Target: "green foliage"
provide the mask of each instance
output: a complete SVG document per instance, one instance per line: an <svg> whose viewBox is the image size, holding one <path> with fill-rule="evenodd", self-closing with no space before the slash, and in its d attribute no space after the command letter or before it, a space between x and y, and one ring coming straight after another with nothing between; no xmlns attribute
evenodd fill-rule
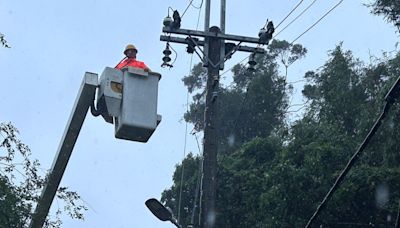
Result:
<svg viewBox="0 0 400 228"><path fill-rule="evenodd" d="M22 227L26 222L25 218L29 216L30 208L23 204L22 200L18 196L18 192L8 180L8 179L0 175L0 194L1 198L0 211L0 223L1 227Z"/></svg>
<svg viewBox="0 0 400 228"><path fill-rule="evenodd" d="M193 218L194 224L198 223L198 217L196 213L200 212L199 211L199 202L194 195L199 193L199 181L201 158L190 153L189 153L179 166L178 164L174 173L173 178L174 185L170 189L166 190L162 193L161 202L165 203L175 214L179 220L180 224L186 227L191 223ZM183 182L181 182L182 174L184 170ZM181 189L182 189L182 195L181 199L179 198ZM179 200L181 201L180 208L179 207Z"/></svg>
<svg viewBox="0 0 400 228"><path fill-rule="evenodd" d="M238 150L231 155L221 159L221 163L219 169L217 208L219 214L216 227L265 227L265 218L268 217L265 213L266 205L265 195L263 193L270 191L271 178L269 172L273 166L274 161L282 149L280 141L271 137L267 139L255 138L251 141L245 144Z"/></svg>
<svg viewBox="0 0 400 228"><path fill-rule="evenodd" d="M304 77L309 80L310 84L306 85L303 91L303 95L307 98L312 100L310 114L315 115L324 120L330 120L341 127L345 131L351 135L353 130L358 129L360 121L360 115L363 108L366 97L361 81L361 77L358 72L360 64L355 60L349 51L345 52L342 49L341 45L339 45L329 54L330 58L321 71L317 73L313 72L308 72Z"/></svg>
<svg viewBox="0 0 400 228"><path fill-rule="evenodd" d="M6 48L10 48L10 47L4 37L4 34L0 33L0 42L2 46Z"/></svg>
<svg viewBox="0 0 400 228"><path fill-rule="evenodd" d="M297 44L293 45L288 42L284 40L283 41L273 40L269 46L268 48L269 52L270 55L275 58L279 59L280 63L282 63L285 68L285 77L287 77L287 73L288 67L298 60L304 57L307 52L307 50L299 44Z"/></svg>
<svg viewBox="0 0 400 228"><path fill-rule="evenodd" d="M369 5L372 9L372 13L379 15L383 15L387 21L393 23L399 30L400 32L400 2L397 0L374 0L376 1Z"/></svg>
<svg viewBox="0 0 400 228"><path fill-rule="evenodd" d="M309 205L314 210L347 162L352 154L363 139L377 117L383 103L382 99L390 86L399 74L393 70L400 66L396 60L384 61L365 67L351 55L350 51L345 52L339 44L330 54L330 58L324 66L317 72L310 72L305 75L310 83L304 87L303 94L311 100L311 104L304 118L294 123L291 132L291 141L288 146L287 153L295 165L300 168L299 172L305 174L313 180L310 185L314 192L305 196L315 202ZM328 226L340 226L351 227L358 224L367 226L369 224L380 227L392 226L395 221L386 218L395 217L399 198L399 193L393 190L398 188L399 178L399 161L397 153L398 130L391 127L399 114L399 108L395 107L380 130L364 153L359 165L355 166L316 223ZM390 191L390 199L384 207L377 207L376 193L380 185L386 185ZM310 212L306 217L301 213L297 216L305 219L311 216Z"/></svg>
<svg viewBox="0 0 400 228"><path fill-rule="evenodd" d="M34 209L41 193L41 190L46 182L46 178L42 177L40 173L40 164L38 160L31 158L31 152L28 146L21 142L18 138L18 130L10 123L0 123L0 136L3 138L0 142L0 177L0 227L28 227ZM63 210L72 218L77 219L83 219L83 212L87 210L80 200L80 196L76 192L68 190L66 187L60 187L57 191L56 197L62 200L64 207L63 209L58 209L55 215L51 215L46 219L44 227L60 227L62 223L60 216Z"/></svg>
<svg viewBox="0 0 400 228"><path fill-rule="evenodd" d="M219 95L218 122L225 123L218 126L219 146L220 150L229 153L239 146L255 137L266 137L279 126L284 124L285 113L288 107L288 93L286 81L286 75L280 75L279 70L279 62L284 63L286 68L305 55L306 49L299 45L291 45L285 41L278 41L274 40L268 48L267 55L256 55L257 64L255 73L251 73L247 71L244 65L236 65L233 69L233 86L226 88L221 88ZM207 77L206 70L201 64L197 64L192 70L191 75L183 77L183 82L187 86L190 93L194 93L193 102L190 106L190 110L184 115L185 120L194 124L197 131L203 130L203 123L205 103L205 86Z"/></svg>
<svg viewBox="0 0 400 228"><path fill-rule="evenodd" d="M317 70L306 73L307 82L302 93L309 102L303 117L287 126L283 124L288 95L285 83L285 76L280 75L279 64L286 66L296 57L290 58L291 53L300 58L303 48L288 48L284 42L271 43L269 54L258 57L257 73L249 75L240 64L233 69L235 88L224 89L220 97L222 122L219 133L221 140L230 135L235 136L234 145L230 147L223 144L219 147L217 189L217 227L303 227L315 210L372 126L382 108L384 96L400 74L400 53L393 58L380 60L373 64L366 65L356 59L350 51L343 50L341 43L331 51L325 64ZM398 142L400 137L400 130L397 126L400 121L400 105L397 100L378 132L316 221L313 227L390 227L394 225L400 199L400 146ZM183 184L186 189L195 189L196 180L188 179L181 183L176 176L181 174L182 167L178 165L174 177L174 185L163 193L163 201L175 211L179 194L176 187ZM194 122L196 117L199 121L204 107L203 99L198 99L185 116L186 121ZM190 191L183 198L181 209L193 207L194 193ZM188 176L199 176L199 165L196 160L190 169ZM289 128L287 135L277 130L282 128ZM188 218L183 213L181 219L187 225ZM184 160L187 165L194 158L189 157ZM196 87L200 92L197 98L201 98L202 87ZM194 115L196 107L199 111ZM198 125L199 131L203 127ZM204 70L201 75L205 77Z"/></svg>

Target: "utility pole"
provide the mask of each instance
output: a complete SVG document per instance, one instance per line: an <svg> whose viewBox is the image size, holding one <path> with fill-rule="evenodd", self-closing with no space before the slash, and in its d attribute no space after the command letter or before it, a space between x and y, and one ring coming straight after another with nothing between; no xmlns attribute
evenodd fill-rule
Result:
<svg viewBox="0 0 400 228"><path fill-rule="evenodd" d="M218 100L219 80L219 65L208 64L207 73L208 71L208 77L206 87L206 100L204 116L204 144L203 172L202 196L201 221L201 227L213 227L215 220L215 210L217 167L217 148L218 150L217 131L218 128L217 123ZM220 61L221 45L220 39L215 37L210 37L208 41L208 48L209 58L211 62L216 62ZM209 31L213 33L219 34L221 30L217 27L211 27Z"/></svg>
<svg viewBox="0 0 400 228"><path fill-rule="evenodd" d="M175 37L163 35L160 36L160 40L167 42L163 66L171 66L166 62L171 59L168 57L169 49L169 42L187 44L189 53L196 53L203 62L203 66L207 68L206 100L204 116L203 164L200 209L201 214L200 219L200 228L215 228L216 214L217 173L218 131L218 103L220 71L224 68L224 62L232 56L237 51L242 51L249 52L253 54L266 52L263 48L245 46L241 45L243 42L261 45L268 44L270 39L265 39L233 35L225 34L225 26L226 0L221 0L221 12L220 23L221 29L215 26L209 28L211 1L206 0L205 23L204 31L197 31L180 28L180 19L175 17L177 11L174 12L174 20L168 17L164 19L164 27L162 31L167 34L185 35L186 38ZM268 37L272 37L273 31L264 29L262 34L260 29L259 37L265 37L265 33L269 32ZM233 42L224 42L226 41L235 41Z"/></svg>

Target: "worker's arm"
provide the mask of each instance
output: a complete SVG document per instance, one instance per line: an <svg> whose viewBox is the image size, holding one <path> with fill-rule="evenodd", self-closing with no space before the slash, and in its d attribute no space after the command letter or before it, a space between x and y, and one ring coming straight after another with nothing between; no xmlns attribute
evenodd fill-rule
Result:
<svg viewBox="0 0 400 228"><path fill-rule="evenodd" d="M145 72L151 72L151 70L143 61L143 68Z"/></svg>
<svg viewBox="0 0 400 228"><path fill-rule="evenodd" d="M124 57L115 67L115 69L120 69L127 65L125 62L125 60L128 58Z"/></svg>

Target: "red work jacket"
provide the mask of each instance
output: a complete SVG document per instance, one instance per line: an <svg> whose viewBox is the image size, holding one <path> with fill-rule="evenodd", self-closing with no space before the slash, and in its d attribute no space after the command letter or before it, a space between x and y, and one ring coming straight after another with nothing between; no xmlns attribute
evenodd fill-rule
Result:
<svg viewBox="0 0 400 228"><path fill-rule="evenodd" d="M115 68L117 69L121 69L125 67L133 67L143 69L149 68L144 64L146 63L139 61L134 58L126 58L118 64Z"/></svg>

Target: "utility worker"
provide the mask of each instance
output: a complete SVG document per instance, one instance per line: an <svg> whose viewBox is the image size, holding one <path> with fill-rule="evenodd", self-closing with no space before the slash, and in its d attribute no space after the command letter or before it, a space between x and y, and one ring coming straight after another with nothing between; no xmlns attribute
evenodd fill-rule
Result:
<svg viewBox="0 0 400 228"><path fill-rule="evenodd" d="M125 49L124 53L126 57L120 61L115 68L117 69L121 69L125 67L133 67L142 69L147 72L151 71L150 70L144 62L136 60L136 55L138 51L134 45L130 44L128 44Z"/></svg>

